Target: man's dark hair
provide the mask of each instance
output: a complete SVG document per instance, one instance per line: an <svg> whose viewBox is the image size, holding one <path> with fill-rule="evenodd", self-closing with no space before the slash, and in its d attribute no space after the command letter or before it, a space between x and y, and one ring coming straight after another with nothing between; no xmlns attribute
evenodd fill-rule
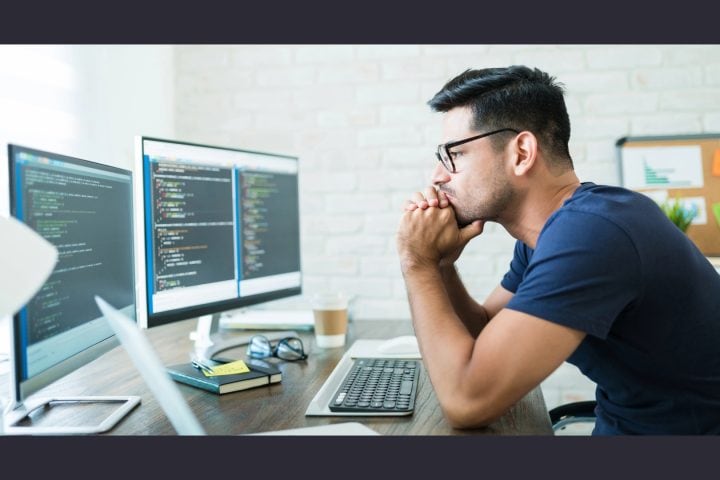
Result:
<svg viewBox="0 0 720 480"><path fill-rule="evenodd" d="M555 78L536 68L532 69L525 66L511 66L504 68L469 69L447 82L443 87L428 103L433 110L439 112L446 112L457 107L471 106L474 116L474 128L479 131L506 128L512 128L519 131L527 130L537 136L541 147L549 152L550 167L573 168L568 146L570 135L570 123L563 96L564 92L562 84L556 82ZM501 142L497 139L496 146Z"/></svg>

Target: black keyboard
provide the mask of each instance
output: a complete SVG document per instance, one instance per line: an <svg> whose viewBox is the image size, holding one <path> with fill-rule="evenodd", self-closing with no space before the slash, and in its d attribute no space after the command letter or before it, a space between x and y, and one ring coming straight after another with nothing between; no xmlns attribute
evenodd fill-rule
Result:
<svg viewBox="0 0 720 480"><path fill-rule="evenodd" d="M412 413L416 397L420 366L420 360L414 360L391 358L355 358L350 370L346 375L337 391L333 396L329 404L329 410L336 412L379 413L393 413L404 415Z"/></svg>

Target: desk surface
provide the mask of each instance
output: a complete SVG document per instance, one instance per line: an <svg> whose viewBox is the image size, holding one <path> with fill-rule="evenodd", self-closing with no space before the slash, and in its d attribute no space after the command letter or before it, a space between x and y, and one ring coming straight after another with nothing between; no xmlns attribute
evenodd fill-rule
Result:
<svg viewBox="0 0 720 480"><path fill-rule="evenodd" d="M311 331L299 333L310 355L306 362L277 363L283 372L283 379L281 383L223 395L217 395L185 385L178 384L183 395L207 432L212 435L229 435L313 426L350 421L359 421L382 434L393 435L551 435L552 431L545 403L539 386L533 390L498 421L486 428L474 430L458 430L451 428L444 418L426 372L422 369L414 414L406 417L306 417L303 412L353 341L360 338L385 338L412 333L410 321L355 321L350 324L346 348L322 349L316 347ZM109 433L119 435L174 435L175 431L122 348L118 347L93 362L43 390L37 395L140 395L143 402ZM195 322L190 320L153 328L145 331L165 365L186 361L192 346L187 334L195 327ZM244 347L223 352L223 356L244 358ZM0 384L5 384L8 378L3 378Z"/></svg>

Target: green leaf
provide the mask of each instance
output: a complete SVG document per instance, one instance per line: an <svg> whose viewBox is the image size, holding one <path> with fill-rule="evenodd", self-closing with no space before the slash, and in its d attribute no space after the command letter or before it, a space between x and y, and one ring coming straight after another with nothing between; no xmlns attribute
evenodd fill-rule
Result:
<svg viewBox="0 0 720 480"><path fill-rule="evenodd" d="M660 207L669 220L679 228L684 233L698 213L697 206L693 205L687 208L680 202L679 198L675 198L673 202L667 200L660 204Z"/></svg>

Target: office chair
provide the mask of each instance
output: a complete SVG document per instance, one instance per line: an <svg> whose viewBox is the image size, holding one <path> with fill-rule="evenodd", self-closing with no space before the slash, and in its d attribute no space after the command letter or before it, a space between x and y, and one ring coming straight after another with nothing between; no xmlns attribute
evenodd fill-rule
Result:
<svg viewBox="0 0 720 480"><path fill-rule="evenodd" d="M564 429L570 424L581 423L590 423L594 424L596 417L594 410L596 406L596 401L582 401L569 403L558 406L549 411L549 414L554 434Z"/></svg>

